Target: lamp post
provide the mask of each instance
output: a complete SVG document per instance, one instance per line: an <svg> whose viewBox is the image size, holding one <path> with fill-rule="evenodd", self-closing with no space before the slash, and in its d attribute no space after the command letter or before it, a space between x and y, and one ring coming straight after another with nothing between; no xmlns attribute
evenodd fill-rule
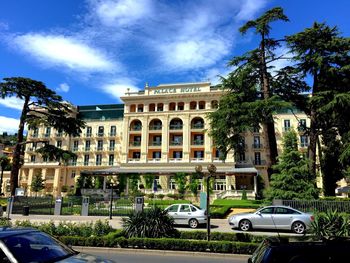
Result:
<svg viewBox="0 0 350 263"><path fill-rule="evenodd" d="M110 206L109 215L109 219L112 219L112 211L113 197L113 184L111 181L110 186L111 190L110 195Z"/></svg>
<svg viewBox="0 0 350 263"><path fill-rule="evenodd" d="M207 241L210 241L210 199L210 178L215 176L216 170L216 166L213 164L209 164L207 167L207 169L209 173L206 178L206 209L207 215L206 213L207 229ZM197 165L194 170L198 173L203 174L201 165Z"/></svg>

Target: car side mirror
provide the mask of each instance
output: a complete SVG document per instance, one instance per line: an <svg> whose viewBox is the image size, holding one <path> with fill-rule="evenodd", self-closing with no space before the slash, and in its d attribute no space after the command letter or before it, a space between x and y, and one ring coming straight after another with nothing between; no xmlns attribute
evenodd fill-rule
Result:
<svg viewBox="0 0 350 263"><path fill-rule="evenodd" d="M256 212L257 215L261 215L261 212L259 211Z"/></svg>

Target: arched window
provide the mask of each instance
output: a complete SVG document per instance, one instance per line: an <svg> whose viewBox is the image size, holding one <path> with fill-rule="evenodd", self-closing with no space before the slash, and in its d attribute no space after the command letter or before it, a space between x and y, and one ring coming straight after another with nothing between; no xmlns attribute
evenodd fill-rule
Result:
<svg viewBox="0 0 350 263"><path fill-rule="evenodd" d="M142 124L140 120L133 120L130 125L130 130L133 131L140 131L142 128Z"/></svg>
<svg viewBox="0 0 350 263"><path fill-rule="evenodd" d="M177 118L173 119L172 119L170 123L170 130L179 130L183 128L183 123L181 119Z"/></svg>
<svg viewBox="0 0 350 263"><path fill-rule="evenodd" d="M195 117L197 118L193 118L191 122L191 128L194 129L204 129L204 122L203 118L199 117Z"/></svg>
<svg viewBox="0 0 350 263"><path fill-rule="evenodd" d="M199 109L205 109L205 101L200 101L199 104Z"/></svg>
<svg viewBox="0 0 350 263"><path fill-rule="evenodd" d="M149 130L161 130L162 128L162 124L161 120L158 119L154 119L150 122L149 126Z"/></svg>

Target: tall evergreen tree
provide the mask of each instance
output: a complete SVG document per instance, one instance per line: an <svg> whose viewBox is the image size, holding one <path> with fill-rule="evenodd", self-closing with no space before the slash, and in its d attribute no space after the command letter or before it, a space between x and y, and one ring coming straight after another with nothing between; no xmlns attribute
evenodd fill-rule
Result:
<svg viewBox="0 0 350 263"><path fill-rule="evenodd" d="M295 96L290 98L293 102L309 116L311 121L309 132L310 142L308 151L310 160L309 168L309 172L314 178L316 175L316 160L317 146L322 144L317 142L320 137L325 146L324 150L328 151L322 158L323 175L325 186L325 195L334 195L335 180L340 179L331 172L336 170L339 161L334 162L330 160L344 160L342 164L346 166L346 158L341 158L349 145L348 143L350 123L350 118L348 113L350 109L350 38L341 37L337 27L330 27L323 23L315 23L312 27L294 35L287 37L288 44L297 64L287 70L300 76L305 79L311 79L311 96L307 97ZM335 147L341 151L328 152ZM342 174L341 170L339 174L341 179ZM322 155L322 149L318 150ZM327 161L328 156L331 159Z"/></svg>
<svg viewBox="0 0 350 263"><path fill-rule="evenodd" d="M23 163L24 145L29 142L24 139L24 129L26 124L29 127L36 127L43 125L60 130L70 135L79 135L81 129L84 125L84 122L78 119L73 116L72 105L63 101L62 97L58 95L53 91L46 87L44 83L27 78L17 77L13 77L11 78L4 78L4 81L0 83L0 96L3 98L12 97L16 97L24 101L20 117L19 126L17 134L17 140L14 148L10 182L11 190L11 195L15 195L15 190L18 186L19 171Z"/></svg>
<svg viewBox="0 0 350 263"><path fill-rule="evenodd" d="M313 178L310 175L308 171L308 163L307 161L298 150L297 139L297 135L294 131L290 131L285 134L283 140L283 152L279 159L278 164L273 167L275 172L271 177L270 188L266 190L265 195L266 199L314 199L318 197L318 191L315 186Z"/></svg>
<svg viewBox="0 0 350 263"><path fill-rule="evenodd" d="M32 180L31 185L31 190L36 193L36 196L38 192L45 188L45 183L44 185L45 179L42 178L42 176L41 172L36 174L35 174Z"/></svg>
<svg viewBox="0 0 350 263"><path fill-rule="evenodd" d="M229 150L234 149L236 153L244 151L244 144L242 144L242 133L248 129L252 130L262 124L265 134L265 144L267 148L267 159L268 173L271 174L271 168L276 162L277 154L277 148L273 116L276 109L281 106L277 99L273 94L272 85L273 80L271 74L269 73L270 63L279 59L273 51L279 46L279 41L270 37L271 23L275 21L288 21L288 19L284 14L282 8L277 7L270 10L257 19L252 21L248 21L240 30L242 34L246 33L249 29L254 29L260 39L258 48L252 50L241 56L235 58L228 64L236 69L226 78L222 78L222 88L227 91L220 101L218 111L209 114L209 118L211 129L210 133L219 149L223 154L223 158L225 158Z"/></svg>
<svg viewBox="0 0 350 263"><path fill-rule="evenodd" d="M2 156L0 156L0 166L1 170L0 183L0 194L2 194L2 188L3 178L3 174L5 170L8 166L10 163L10 161L8 157L4 155Z"/></svg>

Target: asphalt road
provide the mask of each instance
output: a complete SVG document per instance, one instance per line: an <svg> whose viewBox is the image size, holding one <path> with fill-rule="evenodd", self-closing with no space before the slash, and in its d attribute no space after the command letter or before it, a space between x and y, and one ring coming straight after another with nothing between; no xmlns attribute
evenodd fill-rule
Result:
<svg viewBox="0 0 350 263"><path fill-rule="evenodd" d="M240 263L247 262L249 256L247 255L224 254L204 253L191 252L173 251L146 250L124 249L94 248L80 247L73 247L78 251L98 256L115 261L117 263L165 263L171 263Z"/></svg>

